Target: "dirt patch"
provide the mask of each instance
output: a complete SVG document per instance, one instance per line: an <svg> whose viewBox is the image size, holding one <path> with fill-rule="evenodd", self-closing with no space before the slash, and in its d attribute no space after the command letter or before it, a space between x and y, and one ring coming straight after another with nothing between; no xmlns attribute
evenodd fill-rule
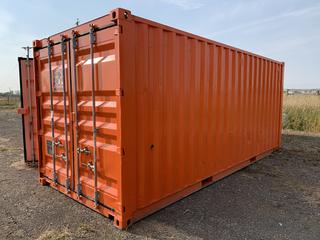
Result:
<svg viewBox="0 0 320 240"><path fill-rule="evenodd" d="M6 143L10 141L10 140L11 139L7 138L0 137L0 144Z"/></svg>
<svg viewBox="0 0 320 240"><path fill-rule="evenodd" d="M41 234L37 240L71 240L71 234L67 228L60 230L48 230Z"/></svg>
<svg viewBox="0 0 320 240"><path fill-rule="evenodd" d="M37 240L60 240L79 239L86 239L95 234L96 234L96 230L94 226L88 224L80 223L79 227L76 229L72 230L68 228L57 229L53 229L47 230L41 234Z"/></svg>
<svg viewBox="0 0 320 240"><path fill-rule="evenodd" d="M91 235L96 233L96 228L95 230L94 226L86 224L80 224L80 225L76 231L76 233L74 235L78 238L86 238L90 236Z"/></svg>
<svg viewBox="0 0 320 240"><path fill-rule="evenodd" d="M20 150L20 148L16 148L5 146L1 146L0 148L0 152L13 152L19 150Z"/></svg>
<svg viewBox="0 0 320 240"><path fill-rule="evenodd" d="M303 192L305 201L309 203L311 205L315 207L320 207L320 187L308 186L300 186L301 191Z"/></svg>
<svg viewBox="0 0 320 240"><path fill-rule="evenodd" d="M14 162L9 166L12 167L13 167L17 169L18 170L31 170L31 168L26 165L24 161L25 160L21 160Z"/></svg>
<svg viewBox="0 0 320 240"><path fill-rule="evenodd" d="M167 207L135 224L124 232L116 229L108 219L96 213L50 188L39 186L37 169L26 167L23 161L21 118L13 110L0 111L0 239L115 239L226 239L230 240L247 239L310 239L318 240L320 235L320 184L320 134L309 134L286 131L283 135L283 148L258 162L202 190Z"/></svg>
<svg viewBox="0 0 320 240"><path fill-rule="evenodd" d="M283 174L279 168L280 167L275 166L271 166L265 165L260 162L252 165L243 170L245 175L245 173L248 173L247 176L255 177L253 176L258 175L273 177L279 177Z"/></svg>

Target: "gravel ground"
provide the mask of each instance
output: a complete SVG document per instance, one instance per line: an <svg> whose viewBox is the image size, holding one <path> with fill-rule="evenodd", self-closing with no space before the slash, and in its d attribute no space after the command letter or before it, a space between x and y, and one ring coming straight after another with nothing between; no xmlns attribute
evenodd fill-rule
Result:
<svg viewBox="0 0 320 240"><path fill-rule="evenodd" d="M38 184L36 169L25 167L23 160L21 121L20 117L12 110L0 110L0 239L278 239L320 239L320 135L314 134L305 135L297 132L285 132L283 136L283 148L264 159L192 195L154 214L135 224L126 231L121 231L115 228L108 219L79 204L56 191L48 187L43 187Z"/></svg>

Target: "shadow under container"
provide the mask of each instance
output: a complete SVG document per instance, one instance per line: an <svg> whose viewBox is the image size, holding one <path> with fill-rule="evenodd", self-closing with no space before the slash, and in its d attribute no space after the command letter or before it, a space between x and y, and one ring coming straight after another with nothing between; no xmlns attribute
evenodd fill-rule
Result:
<svg viewBox="0 0 320 240"><path fill-rule="evenodd" d="M35 92L33 98L37 105L37 124L40 182L44 185L49 185L73 199L110 218L118 228L122 228L250 164L272 152L280 146L282 97L284 64L270 59L132 15L129 10L116 9L104 16L54 35L47 39L33 41Z"/></svg>

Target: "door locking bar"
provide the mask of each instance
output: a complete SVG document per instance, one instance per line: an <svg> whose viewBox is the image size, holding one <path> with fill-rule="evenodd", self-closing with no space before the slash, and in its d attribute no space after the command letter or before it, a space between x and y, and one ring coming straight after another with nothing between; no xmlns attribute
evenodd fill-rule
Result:
<svg viewBox="0 0 320 240"><path fill-rule="evenodd" d="M96 208L98 205L98 199L97 178L97 171L96 144L96 136L97 132L96 125L96 119L95 98L95 78L94 51L94 45L96 42L95 30L95 26L92 24L90 27L89 35L90 39L90 48L91 68L91 74L92 94L92 108L93 134L93 162L94 182L94 204Z"/></svg>
<svg viewBox="0 0 320 240"><path fill-rule="evenodd" d="M73 80L74 94L74 102L75 122L75 146L77 150L76 159L77 171L76 169L77 179L77 192L78 198L80 197L81 193L80 171L80 166L79 168L80 163L79 156L80 153L78 144L79 138L79 130L78 111L78 106L77 87L77 69L76 50L78 46L77 39L78 35L77 32L73 31L72 33L72 37L73 61L73 72L74 76Z"/></svg>
<svg viewBox="0 0 320 240"><path fill-rule="evenodd" d="M70 38L68 38L68 50L67 48L68 54L68 61L69 85L71 87L67 88L71 90L69 92L68 90L69 104L69 114L73 114L71 111L72 111L72 106L73 102L72 95L72 74L71 70L72 66L71 59L71 47ZM73 139L74 133L72 125L72 120L70 120L69 123L69 130L71 127L70 138L71 147L70 154L72 159L68 161L71 163L71 175L73 181L71 187L73 192L75 190L75 186L74 181L75 183L74 173L75 175L74 166L74 144ZM70 115L70 119L72 119L72 116Z"/></svg>
<svg viewBox="0 0 320 240"><path fill-rule="evenodd" d="M63 102L64 122L64 129L65 141L64 145L66 154L64 155L66 166L66 176L67 180L66 184L67 188L67 191L70 191L70 184L68 184L69 180L69 160L68 141L68 131L67 116L66 97L66 89L65 70L65 60L66 44L66 40L65 36L61 35L61 57L62 71L62 75L63 95Z"/></svg>
<svg viewBox="0 0 320 240"><path fill-rule="evenodd" d="M56 170L56 158L55 147L55 143L54 139L55 139L54 120L54 114L53 95L53 90L52 71L51 61L52 53L52 42L48 37L48 61L49 73L49 77L50 89L49 87L50 93L50 111L51 123L51 127L52 147L52 151L53 171L53 181L56 185L58 182Z"/></svg>

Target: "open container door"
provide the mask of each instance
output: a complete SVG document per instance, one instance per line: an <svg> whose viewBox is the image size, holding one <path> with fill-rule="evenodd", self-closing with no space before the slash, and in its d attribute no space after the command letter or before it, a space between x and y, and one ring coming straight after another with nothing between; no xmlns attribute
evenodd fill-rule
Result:
<svg viewBox="0 0 320 240"><path fill-rule="evenodd" d="M33 58L18 57L19 70L20 90L21 101L21 105L17 112L22 116L23 143L24 147L24 158L26 163L32 166L36 166L39 159L39 152L37 130L37 115L36 98L34 81L34 77Z"/></svg>

